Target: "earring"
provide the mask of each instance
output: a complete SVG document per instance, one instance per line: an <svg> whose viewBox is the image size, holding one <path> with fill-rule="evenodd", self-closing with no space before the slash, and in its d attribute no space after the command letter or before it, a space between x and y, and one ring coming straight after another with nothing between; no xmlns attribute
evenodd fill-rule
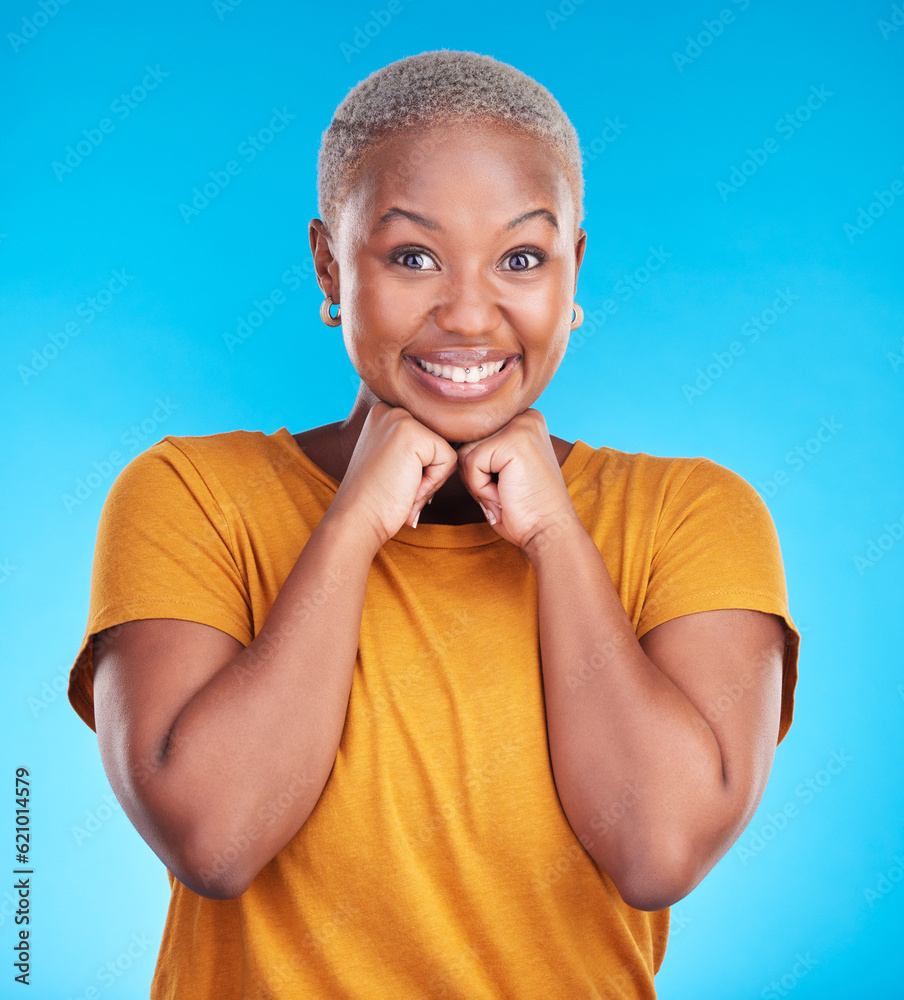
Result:
<svg viewBox="0 0 904 1000"><path fill-rule="evenodd" d="M337 312L335 316L332 315L330 310L333 303L330 297L326 297L321 304L320 309L320 315L323 322L330 327L335 327L341 325L341 306L337 306Z"/></svg>
<svg viewBox="0 0 904 1000"><path fill-rule="evenodd" d="M583 322L583 311L580 305L575 302L573 305L574 316L570 326L570 330L573 331L577 329Z"/></svg>

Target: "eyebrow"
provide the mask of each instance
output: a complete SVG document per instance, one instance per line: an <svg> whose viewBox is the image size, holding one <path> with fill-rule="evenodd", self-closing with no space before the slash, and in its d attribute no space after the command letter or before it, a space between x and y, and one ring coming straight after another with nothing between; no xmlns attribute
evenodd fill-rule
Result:
<svg viewBox="0 0 904 1000"><path fill-rule="evenodd" d="M383 230L395 219L401 217L406 218L423 228L433 231L442 232L442 227L434 220L429 219L416 213L393 207L381 216L371 233L372 236ZM506 230L514 229L530 219L536 217L544 218L558 231L559 227L555 216L551 211L541 208L526 213L512 220L504 226Z"/></svg>

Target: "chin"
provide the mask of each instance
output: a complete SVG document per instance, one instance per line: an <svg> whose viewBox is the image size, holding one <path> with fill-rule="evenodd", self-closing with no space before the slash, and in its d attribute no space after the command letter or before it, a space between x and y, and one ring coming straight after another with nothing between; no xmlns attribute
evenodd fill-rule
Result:
<svg viewBox="0 0 904 1000"><path fill-rule="evenodd" d="M467 415L463 414L456 419L430 421L420 418L423 423L446 440L456 450L463 444L481 440L491 435L506 425L512 417L503 415L477 414Z"/></svg>

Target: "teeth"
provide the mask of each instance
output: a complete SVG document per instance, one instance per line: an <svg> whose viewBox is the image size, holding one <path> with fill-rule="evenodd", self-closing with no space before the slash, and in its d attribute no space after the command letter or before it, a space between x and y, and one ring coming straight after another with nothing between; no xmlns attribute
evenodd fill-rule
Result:
<svg viewBox="0 0 904 1000"><path fill-rule="evenodd" d="M464 382L471 383L479 382L499 372L505 364L505 360L492 363L484 363L464 368L447 365L435 365L420 359L416 359L420 367L437 377L445 378L460 383Z"/></svg>

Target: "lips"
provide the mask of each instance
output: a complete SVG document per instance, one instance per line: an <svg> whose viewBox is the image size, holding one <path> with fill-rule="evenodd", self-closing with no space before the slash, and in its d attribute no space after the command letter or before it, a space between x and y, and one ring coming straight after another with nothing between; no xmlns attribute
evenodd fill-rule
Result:
<svg viewBox="0 0 904 1000"><path fill-rule="evenodd" d="M455 381L446 377L439 377L424 370L413 355L404 355L405 365L419 384L433 396L441 399L462 401L483 399L501 389L510 380L514 371L520 367L520 355L506 355L502 352L495 352L499 361L509 359L499 372L475 382ZM435 357L450 353L461 358L460 352L436 352ZM467 361L468 366L475 363L473 351Z"/></svg>
<svg viewBox="0 0 904 1000"><path fill-rule="evenodd" d="M480 349L471 349L469 350L455 350L421 351L407 355L411 360L420 359L438 365L447 365L464 368L478 365L482 363L490 363L517 357L517 352L509 352L502 350Z"/></svg>

